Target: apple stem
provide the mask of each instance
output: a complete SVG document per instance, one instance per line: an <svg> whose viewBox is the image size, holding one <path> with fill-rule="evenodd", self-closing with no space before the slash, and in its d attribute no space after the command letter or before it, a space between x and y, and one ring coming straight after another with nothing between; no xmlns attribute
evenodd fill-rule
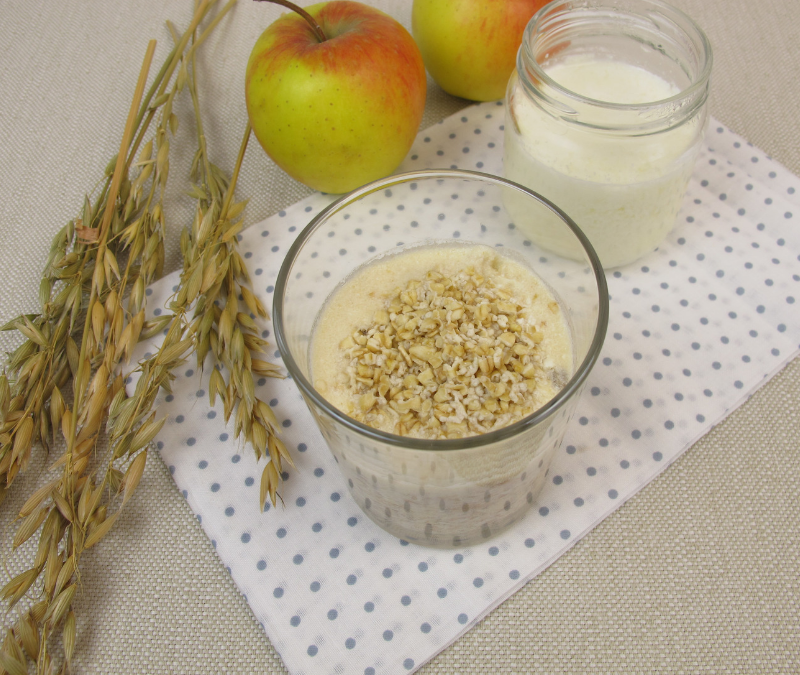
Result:
<svg viewBox="0 0 800 675"><path fill-rule="evenodd" d="M327 41L327 38L321 27L310 14L300 7L289 0L255 0L258 1L262 1L269 2L283 6L295 12L304 18L310 26L321 42Z"/></svg>

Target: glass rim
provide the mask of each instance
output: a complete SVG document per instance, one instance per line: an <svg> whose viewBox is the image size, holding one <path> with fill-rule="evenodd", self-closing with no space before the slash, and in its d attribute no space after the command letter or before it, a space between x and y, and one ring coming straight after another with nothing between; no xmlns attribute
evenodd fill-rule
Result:
<svg viewBox="0 0 800 675"><path fill-rule="evenodd" d="M710 41L701 27L687 14L678 8L662 0L632 0L643 5L648 5L656 9L664 16L673 20L677 19L685 23L696 35L691 35L682 24L678 26L693 44L699 45L703 60L702 67L699 73L686 88L667 98L639 103L615 103L585 96L563 86L546 73L535 58L531 50L531 41L535 31L542 19L555 13L559 8L573 4L576 0L553 0L536 12L527 25L524 32L521 46L518 52L518 72L522 61L538 77L557 92L579 103L620 111L640 111L662 108L684 100L689 100L701 93L702 88L707 88L711 76L713 61L713 53ZM609 0L602 6L601 2L592 6L586 5L585 9L612 9L616 11L632 14L635 10L623 8Z"/></svg>
<svg viewBox="0 0 800 675"><path fill-rule="evenodd" d="M437 170L433 169L395 174L369 183L339 198L320 211L303 229L289 248L277 276L273 306L273 326L277 345L287 370L302 394L347 428L370 439L387 445L422 451L455 451L487 446L515 436L535 426L553 414L579 390L598 359L606 335L609 317L609 297L605 274L599 259L587 237L569 216L557 206L534 191L501 177L486 173L466 170ZM457 439L421 439L384 432L357 421L335 407L322 396L300 370L285 339L283 301L290 274L297 256L311 235L333 215L347 206L374 192L399 184L415 180L448 178L481 181L519 191L534 199L557 215L574 233L588 257L597 286L599 308L593 338L586 355L565 386L546 404L521 420L491 432Z"/></svg>

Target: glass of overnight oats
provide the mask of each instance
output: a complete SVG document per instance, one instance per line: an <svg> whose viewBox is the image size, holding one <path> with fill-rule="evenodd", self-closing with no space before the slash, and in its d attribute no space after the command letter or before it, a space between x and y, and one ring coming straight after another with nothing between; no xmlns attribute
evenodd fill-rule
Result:
<svg viewBox="0 0 800 675"><path fill-rule="evenodd" d="M276 339L287 369L300 390L359 507L382 528L408 542L439 547L467 546L495 536L522 518L535 501L576 408L580 393L602 347L608 320L608 293L601 265L586 237L562 211L530 190L492 175L452 170L408 173L380 180L339 199L313 219L290 248L276 282L274 312ZM583 253L579 260L562 258L536 246L510 216L504 204L525 204L525 218L557 222Z"/></svg>

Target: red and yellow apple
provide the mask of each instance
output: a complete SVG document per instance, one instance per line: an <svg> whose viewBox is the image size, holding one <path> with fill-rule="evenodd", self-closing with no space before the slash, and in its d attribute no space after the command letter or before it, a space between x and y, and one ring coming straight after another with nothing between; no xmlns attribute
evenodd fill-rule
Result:
<svg viewBox="0 0 800 675"><path fill-rule="evenodd" d="M346 192L391 173L405 157L418 131L425 105L426 77L421 55L411 35L396 20L374 8L355 2L340 0L305 7L327 38L323 42L308 22L296 12L285 14L268 27L254 45L246 70L246 105L255 136L269 156L292 177L316 190L332 193Z"/></svg>
<svg viewBox="0 0 800 675"><path fill-rule="evenodd" d="M434 80L447 92L453 95L476 101L488 101L502 98L510 76L514 70L517 51L521 43L524 28L532 17L549 0L414 0L412 8L412 33L421 51L426 68Z"/></svg>

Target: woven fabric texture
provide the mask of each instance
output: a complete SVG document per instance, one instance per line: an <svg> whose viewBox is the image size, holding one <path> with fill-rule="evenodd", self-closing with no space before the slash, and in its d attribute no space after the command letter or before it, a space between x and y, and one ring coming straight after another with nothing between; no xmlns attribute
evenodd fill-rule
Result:
<svg viewBox="0 0 800 675"><path fill-rule="evenodd" d="M796 523L800 521L800 413L800 361L794 361L663 474L465 636L422 668L422 673L744 672L800 672L800 555ZM157 63L171 44L164 20L186 25L191 2L136 0L125 3L76 2L66 10L20 0L0 4L0 270L0 323L35 307L39 276L53 233L74 214L116 149L148 38L158 38ZM285 669L162 464L151 460L136 494L108 538L85 556L76 611L79 617L75 673L286 673ZM800 174L800 87L800 8L794 0L674 0L706 29L715 51L711 114L795 172ZM242 91L244 65L255 38L282 10L276 6L241 1L199 55L201 103L214 162L231 170L246 119ZM248 222L257 222L311 192L278 170L254 144L246 156L239 193L250 198ZM35 462L0 508L4 566L11 573L22 568L10 546L14 513L42 478L44 459ZM425 127L469 104L444 94L430 82ZM174 229L168 245L168 271L179 266L176 231L188 212L189 202L175 187L169 197ZM368 0L410 26L409 0ZM170 171L184 176L193 150L189 142L181 145ZM188 108L178 107L182 135L194 136ZM2 333L0 347L7 351L15 342Z"/></svg>

